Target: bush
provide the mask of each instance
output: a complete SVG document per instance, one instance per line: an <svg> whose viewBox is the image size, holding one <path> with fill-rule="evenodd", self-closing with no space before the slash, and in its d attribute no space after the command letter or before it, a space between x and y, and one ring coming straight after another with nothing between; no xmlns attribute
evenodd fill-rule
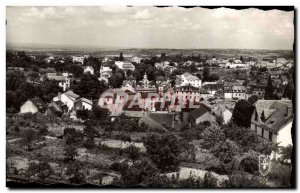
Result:
<svg viewBox="0 0 300 193"><path fill-rule="evenodd" d="M235 188L258 188L267 187L266 184L262 183L262 181L259 177L255 176L253 176L244 172L240 172L234 172L229 176L229 180L226 181L225 184L226 187Z"/></svg>
<svg viewBox="0 0 300 193"><path fill-rule="evenodd" d="M279 183L279 186L288 187L292 186L291 185L290 183L291 179L291 175L292 169L291 171L291 166L287 165L284 165L276 162L272 162L271 165L271 170L269 174L269 178Z"/></svg>
<svg viewBox="0 0 300 193"><path fill-rule="evenodd" d="M161 135L157 134L153 134L143 139L143 142L147 150L147 154L148 154L150 158L162 172L166 172L177 171L179 164L179 156L182 150L181 145L181 141L178 140L177 137L171 134L167 134Z"/></svg>
<svg viewBox="0 0 300 193"><path fill-rule="evenodd" d="M140 151L141 150L133 145L130 145L130 146L125 149L124 148L124 153L128 154L129 159L132 159L130 160L135 161L140 158L141 154Z"/></svg>
<svg viewBox="0 0 300 193"><path fill-rule="evenodd" d="M36 164L35 162L31 162L29 165L28 170L27 168L27 173L29 176L33 176L37 175L38 178L43 179L44 179L50 176L53 172L53 171L51 167L48 163L44 162Z"/></svg>
<svg viewBox="0 0 300 193"><path fill-rule="evenodd" d="M204 181L203 186L207 188L215 187L219 186L217 184L217 178L213 176L214 175L210 172L206 172L204 177Z"/></svg>
<svg viewBox="0 0 300 193"><path fill-rule="evenodd" d="M88 138L84 141L83 146L84 147L88 149L91 149L95 147L95 144L93 138Z"/></svg>
<svg viewBox="0 0 300 193"><path fill-rule="evenodd" d="M256 156L248 156L242 160L240 164L241 168L242 169L247 172L252 174L257 173L259 168L258 169L259 160L258 162L258 157Z"/></svg>

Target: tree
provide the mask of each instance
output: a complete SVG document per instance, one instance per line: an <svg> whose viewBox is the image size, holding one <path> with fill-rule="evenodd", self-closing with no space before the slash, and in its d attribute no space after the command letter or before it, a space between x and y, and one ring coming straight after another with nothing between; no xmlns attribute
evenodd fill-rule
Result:
<svg viewBox="0 0 300 193"><path fill-rule="evenodd" d="M121 52L119 57L119 61L124 61L123 53Z"/></svg>
<svg viewBox="0 0 300 193"><path fill-rule="evenodd" d="M214 176L213 175L211 172L206 172L204 177L204 181L203 186L206 188L211 188L219 186L217 185L217 181L218 179Z"/></svg>
<svg viewBox="0 0 300 193"><path fill-rule="evenodd" d="M134 162L140 158L140 152L139 148L135 147L134 145L130 145L129 147L125 149L125 153L127 153L129 158L130 159Z"/></svg>
<svg viewBox="0 0 300 193"><path fill-rule="evenodd" d="M83 120L87 120L89 117L89 115L90 111L86 109L80 109L76 111L76 117Z"/></svg>
<svg viewBox="0 0 300 193"><path fill-rule="evenodd" d="M24 135L24 142L27 147L28 151L31 149L31 143L35 138L36 140L36 133L33 129L29 129L25 131L23 137Z"/></svg>
<svg viewBox="0 0 300 193"><path fill-rule="evenodd" d="M73 146L67 146L64 148L65 160L68 161L73 161L78 154L77 149Z"/></svg>
<svg viewBox="0 0 300 193"><path fill-rule="evenodd" d="M166 60L166 55L167 54L163 53L161 55L161 60Z"/></svg>
<svg viewBox="0 0 300 193"><path fill-rule="evenodd" d="M252 105L258 100L258 96L256 95L252 95L248 98L248 102Z"/></svg>
<svg viewBox="0 0 300 193"><path fill-rule="evenodd" d="M243 159L242 158L241 164L240 164L243 170L249 173L254 174L258 171L259 167L258 169L259 164L258 157L257 155L253 155L251 156L252 155L248 156Z"/></svg>
<svg viewBox="0 0 300 193"><path fill-rule="evenodd" d="M272 82L270 74L269 76L267 86L265 88L265 92L264 99L267 100L273 100L274 98L274 88Z"/></svg>
<svg viewBox="0 0 300 193"><path fill-rule="evenodd" d="M154 180L155 179L159 178L159 171L155 165L153 163L146 160L142 160L138 162L136 162L131 166L128 167L121 172L121 182L117 184L119 185L132 186L142 185L147 186L152 184Z"/></svg>
<svg viewBox="0 0 300 193"><path fill-rule="evenodd" d="M50 165L48 164L50 163L43 162L39 163L31 162L29 165L28 169L27 170L27 175L29 176L33 176L37 175L38 178L43 179L44 179L50 176L53 172L53 171Z"/></svg>
<svg viewBox="0 0 300 193"><path fill-rule="evenodd" d="M204 67L202 77L203 75L203 80L201 81L205 82L209 81L210 71L209 73L209 68L208 67Z"/></svg>
<svg viewBox="0 0 300 193"><path fill-rule="evenodd" d="M151 159L157 166L162 172L166 172L175 171L178 169L179 164L179 160L178 158L181 152L181 148L180 141L174 135L170 134L159 135L157 134L153 134L144 139L144 144L147 149L147 153Z"/></svg>
<svg viewBox="0 0 300 193"><path fill-rule="evenodd" d="M114 88L120 88L122 86L124 78L122 74L120 73L115 73L114 76L110 77L109 80L110 85Z"/></svg>
<svg viewBox="0 0 300 193"><path fill-rule="evenodd" d="M292 81L288 81L288 82L284 89L283 96L284 97L288 98L288 99L292 100L293 97L294 87L292 83Z"/></svg>
<svg viewBox="0 0 300 193"><path fill-rule="evenodd" d="M248 102L246 100L242 99L237 102L234 108L232 117L233 123L237 124L239 126L246 127L246 128L250 127L251 122L251 118L254 107Z"/></svg>
<svg viewBox="0 0 300 193"><path fill-rule="evenodd" d="M74 184L81 184L85 182L85 178L84 174L79 170L84 167L82 166L83 165L78 162L74 162L70 164L69 164L67 168L66 174L70 176L69 179L70 182Z"/></svg>
<svg viewBox="0 0 300 193"><path fill-rule="evenodd" d="M293 146L291 145L286 146L288 147L282 147L280 148L280 152L281 156L280 159L284 162L287 160L291 160L292 150L293 152Z"/></svg>
<svg viewBox="0 0 300 193"><path fill-rule="evenodd" d="M39 73L37 72L33 72L35 71L31 72L32 73L28 74L28 77L31 82L32 83L36 82L39 78Z"/></svg>

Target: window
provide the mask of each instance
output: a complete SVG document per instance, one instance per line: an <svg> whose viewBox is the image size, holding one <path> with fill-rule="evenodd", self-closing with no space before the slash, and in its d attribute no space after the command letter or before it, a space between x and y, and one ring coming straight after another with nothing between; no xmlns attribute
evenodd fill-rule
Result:
<svg viewBox="0 0 300 193"><path fill-rule="evenodd" d="M269 131L269 139L272 143L272 133L273 132Z"/></svg>
<svg viewBox="0 0 300 193"><path fill-rule="evenodd" d="M261 135L264 139L264 128L262 128L262 135Z"/></svg>
<svg viewBox="0 0 300 193"><path fill-rule="evenodd" d="M255 112L255 121L259 120L258 119L258 115L256 110Z"/></svg>

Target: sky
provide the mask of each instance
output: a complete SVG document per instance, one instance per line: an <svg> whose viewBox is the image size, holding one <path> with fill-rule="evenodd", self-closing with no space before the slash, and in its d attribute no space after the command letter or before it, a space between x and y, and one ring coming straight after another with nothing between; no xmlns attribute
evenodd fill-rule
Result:
<svg viewBox="0 0 300 193"><path fill-rule="evenodd" d="M293 23L294 15L294 11L288 12L276 10L265 11L252 8L243 10L236 10L227 8L209 9L197 7L197 8L188 9L177 7L160 8L152 7L30 7L7 7L6 12L7 25L6 34L7 46L17 46L34 44L59 46L66 45L106 48L161 48L184 49L224 49L228 48L239 49L253 49L292 50L294 39L294 27Z"/></svg>

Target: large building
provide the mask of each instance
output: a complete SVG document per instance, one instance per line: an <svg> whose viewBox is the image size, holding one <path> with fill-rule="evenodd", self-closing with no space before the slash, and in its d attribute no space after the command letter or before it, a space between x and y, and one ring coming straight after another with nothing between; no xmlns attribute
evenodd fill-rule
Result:
<svg viewBox="0 0 300 193"><path fill-rule="evenodd" d="M125 71L126 72L128 70L134 71L135 70L135 66L130 62L124 61L125 62L121 61L115 61L115 65L120 69Z"/></svg>
<svg viewBox="0 0 300 193"><path fill-rule="evenodd" d="M252 114L251 121L251 130L254 130L257 134L259 136L263 139L279 145L285 147L292 144L292 138L291 131L294 117L293 112L293 108L292 101L288 100L258 100L254 105L255 108Z"/></svg>
<svg viewBox="0 0 300 193"><path fill-rule="evenodd" d="M202 83L201 79L198 78L198 77L186 72L186 73L183 74L179 76L179 75L176 76L177 82L178 83L180 84L177 86L182 86L189 85L200 88Z"/></svg>

